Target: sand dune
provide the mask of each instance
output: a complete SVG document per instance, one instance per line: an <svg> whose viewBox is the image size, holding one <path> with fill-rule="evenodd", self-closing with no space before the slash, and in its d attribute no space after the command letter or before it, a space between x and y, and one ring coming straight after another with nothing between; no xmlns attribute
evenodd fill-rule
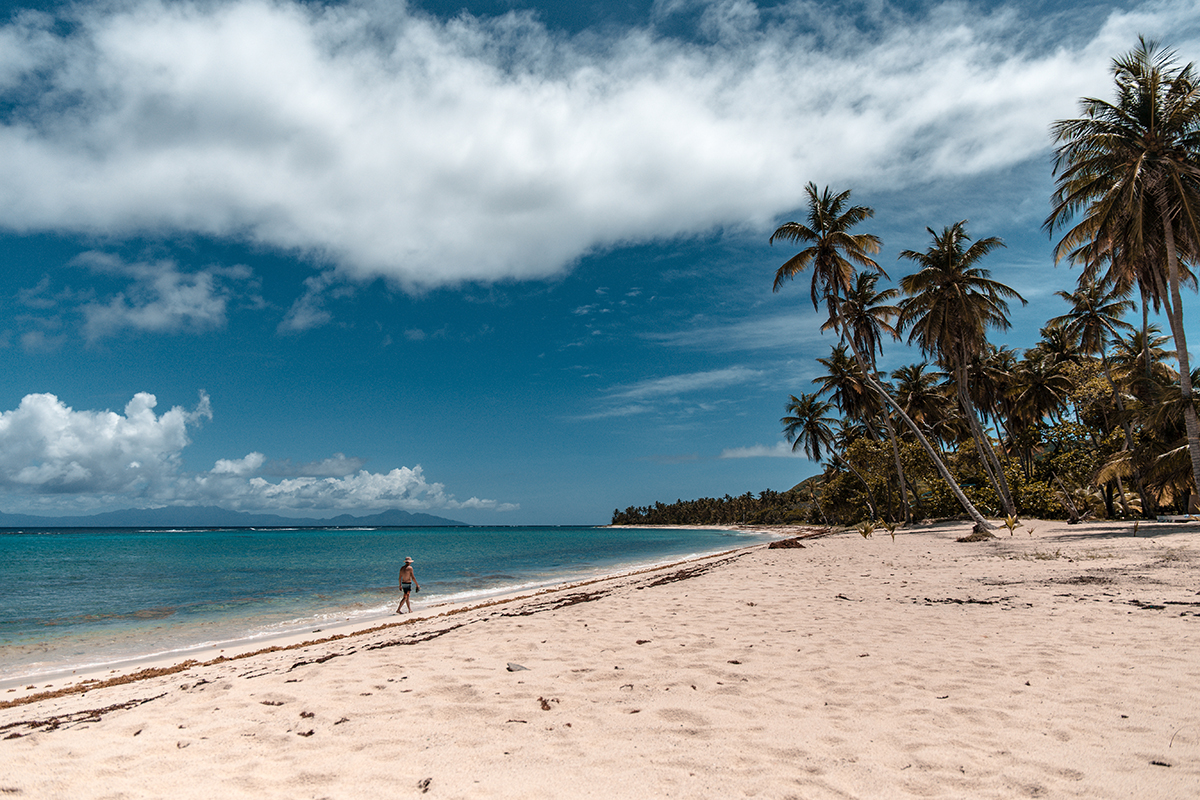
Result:
<svg viewBox="0 0 1200 800"><path fill-rule="evenodd" d="M852 532L808 541L803 549L754 548L642 574L612 578L473 609L422 617L382 630L29 703L24 690L0 696L19 703L0 709L0 793L13 797L657 797L975 797L1183 798L1200 796L1200 526L1107 524L1079 526L1035 522L991 542L957 543L967 525L942 525L865 539Z"/></svg>

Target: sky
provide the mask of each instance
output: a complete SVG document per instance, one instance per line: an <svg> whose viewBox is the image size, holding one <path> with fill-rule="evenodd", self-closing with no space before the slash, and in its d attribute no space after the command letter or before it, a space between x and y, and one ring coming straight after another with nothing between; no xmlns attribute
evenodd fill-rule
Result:
<svg viewBox="0 0 1200 800"><path fill-rule="evenodd" d="M1067 311L1055 291L1074 288L1076 270L1053 262L1053 241L1042 227L1053 191L1051 122L1076 115L1080 96L1111 97L1110 61L1146 35L1200 60L1200 8L1191 2L1034 3L754 2L747 0L316 2L130 0L110 3L0 3L0 512L60 515L167 505L205 505L312 518L397 508L486 525L605 524L616 507L789 488L820 467L791 453L778 424L789 395L808 391L834 341L810 305L807 276L772 293L774 270L796 251L767 241L779 223L802 219L805 183L848 190L877 215L860 229L883 238L879 261L895 282L912 269L897 253L927 247L932 229L968 219L968 232L1006 241L982 264L1030 301L992 341L1029 348L1047 318ZM1191 357L1200 352L1200 297L1185 292ZM894 342L879 363L889 371L921 356Z"/></svg>

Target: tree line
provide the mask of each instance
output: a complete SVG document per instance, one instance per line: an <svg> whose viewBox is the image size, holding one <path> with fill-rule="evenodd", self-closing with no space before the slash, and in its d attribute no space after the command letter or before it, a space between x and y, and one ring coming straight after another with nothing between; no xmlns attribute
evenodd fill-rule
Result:
<svg viewBox="0 0 1200 800"><path fill-rule="evenodd" d="M703 498L666 504L657 501L653 506L629 507L622 511L615 509L611 521L615 525L709 525L764 524L796 524L805 522L804 501L798 489L785 492L765 490L756 497L751 491L734 498L727 494L721 498Z"/></svg>

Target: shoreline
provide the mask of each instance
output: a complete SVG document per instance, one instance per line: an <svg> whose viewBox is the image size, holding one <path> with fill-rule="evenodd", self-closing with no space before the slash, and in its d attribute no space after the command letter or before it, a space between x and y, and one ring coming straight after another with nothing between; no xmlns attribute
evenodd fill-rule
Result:
<svg viewBox="0 0 1200 800"><path fill-rule="evenodd" d="M299 630L270 635L262 638L245 638L211 644L207 643L166 653L154 653L124 658L101 664L70 667L9 678L0 676L0 710L41 700L89 691L182 672L193 667L204 667L266 654L315 646L470 611L574 589L602 582L664 570L763 546L758 543L744 547L692 556L682 559L633 566L587 578L566 580L515 590L502 590L465 601L442 601L420 606L410 614L374 617L323 624L321 630ZM651 526L657 528L732 530L754 533L765 532L757 529L722 526ZM804 526L788 526L772 532L781 536L800 535L813 530Z"/></svg>
<svg viewBox="0 0 1200 800"><path fill-rule="evenodd" d="M49 640L15 644L7 665L0 660L0 702L12 687L24 692L29 684L61 683L113 673L126 673L135 668L161 667L168 662L205 661L222 654L241 654L318 638L312 634L341 635L393 623L396 615L387 612L398 599L397 595L380 605L378 599L370 600L367 608L360 604L327 607L309 616L303 612L290 620L261 625L235 618L220 621L214 626L205 620L185 621L167 628L121 631L109 635L99 631L67 632ZM506 584L466 591L451 588L426 600L427 592L414 599L415 612L421 617L448 607L486 603L499 598L514 597L583 581L599 579L670 564L728 549L729 544L710 550L702 548L690 553L638 560L593 571L579 568L561 570L562 574L516 578ZM724 531L754 534L759 542L775 534L766 531L719 526L670 526L683 529ZM89 637L97 637L94 648L89 643ZM29 654L16 655L22 649Z"/></svg>
<svg viewBox="0 0 1200 800"><path fill-rule="evenodd" d="M624 575L608 576L411 619L372 631L240 655L0 708L1 791L19 796L264 797L391 795L524 798L589 797L1010 797L1177 798L1200 793L1200 524L1100 525L1028 521L1012 536L961 544L970 523L943 523L865 539L854 530L816 537L791 550L760 544Z"/></svg>

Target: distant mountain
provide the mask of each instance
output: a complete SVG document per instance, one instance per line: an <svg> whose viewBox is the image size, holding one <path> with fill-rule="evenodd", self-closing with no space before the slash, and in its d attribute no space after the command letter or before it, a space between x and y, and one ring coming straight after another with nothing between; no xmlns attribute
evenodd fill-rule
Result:
<svg viewBox="0 0 1200 800"><path fill-rule="evenodd" d="M81 516L55 517L0 513L0 528L36 526L49 527L353 527L401 527L460 526L464 523L428 514L419 513L415 514L397 509L360 517L344 514L328 519L306 518L292 518L271 514L254 514L209 506L205 507L169 507L149 509L132 509Z"/></svg>

